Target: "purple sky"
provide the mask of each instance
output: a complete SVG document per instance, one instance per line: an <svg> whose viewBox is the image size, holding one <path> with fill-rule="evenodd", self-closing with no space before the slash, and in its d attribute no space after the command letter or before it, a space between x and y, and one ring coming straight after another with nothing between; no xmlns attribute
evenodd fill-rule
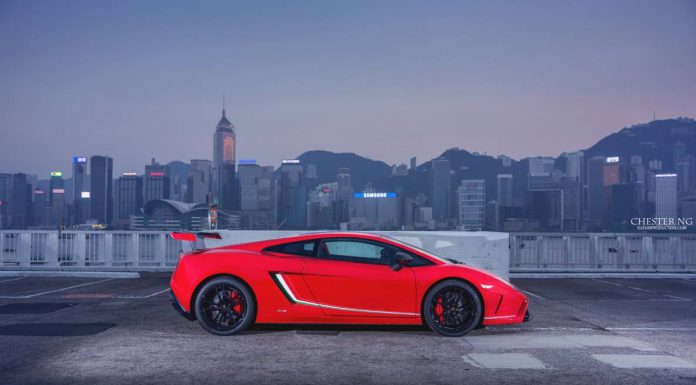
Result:
<svg viewBox="0 0 696 385"><path fill-rule="evenodd" d="M589 146L607 134L628 125L651 120L654 110L659 118L682 116L696 117L696 1L560 1L506 2L317 1L283 2L61 1L0 1L0 172L26 172L48 177L49 170L69 170L72 155L106 154L115 158L116 171L141 171L152 156L161 161L212 158L212 134L220 114L221 94L226 92L228 117L237 127L239 158L256 158L262 164L278 165L279 161L313 149L352 152L398 164L415 155L422 162L451 147L516 157L552 155Z"/></svg>

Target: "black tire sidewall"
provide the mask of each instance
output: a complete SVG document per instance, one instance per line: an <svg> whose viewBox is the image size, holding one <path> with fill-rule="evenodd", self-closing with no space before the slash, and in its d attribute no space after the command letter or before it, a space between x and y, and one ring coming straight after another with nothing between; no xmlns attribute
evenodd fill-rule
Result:
<svg viewBox="0 0 696 385"><path fill-rule="evenodd" d="M197 321L205 330L213 334L220 335L232 335L243 331L249 327L255 318L256 306L254 299L248 287L239 280L232 277L218 277L206 282L197 293L194 304L194 310ZM201 303L204 293L212 287L220 284L230 284L237 288L244 297L247 309L243 321L235 328L228 330L220 330L213 328L205 322L205 316L201 309Z"/></svg>
<svg viewBox="0 0 696 385"><path fill-rule="evenodd" d="M437 284L430 289L423 300L422 311L423 320L430 329L441 335L451 337L457 337L462 336L477 328L481 322L483 315L483 306L482 301L478 294L471 284L458 280L454 280L448 279ZM434 296L443 289L452 286L461 288L468 292L474 302L476 311L475 318L469 327L460 331L454 332L447 331L440 328L431 317L432 311L432 301Z"/></svg>

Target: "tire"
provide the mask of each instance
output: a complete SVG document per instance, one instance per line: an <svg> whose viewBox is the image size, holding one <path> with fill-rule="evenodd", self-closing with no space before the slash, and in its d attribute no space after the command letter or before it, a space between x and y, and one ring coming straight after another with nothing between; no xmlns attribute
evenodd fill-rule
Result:
<svg viewBox="0 0 696 385"><path fill-rule="evenodd" d="M483 314L482 302L478 294L472 286L462 281L450 279L439 283L431 288L425 298L423 304L423 317L425 322L432 330L441 335L451 337L463 336L476 328L480 324Z"/></svg>
<svg viewBox="0 0 696 385"><path fill-rule="evenodd" d="M256 309L254 299L246 285L237 279L230 277L219 277L206 282L197 293L194 304L195 316L201 326L210 333L218 335L232 335L247 329L253 321Z"/></svg>

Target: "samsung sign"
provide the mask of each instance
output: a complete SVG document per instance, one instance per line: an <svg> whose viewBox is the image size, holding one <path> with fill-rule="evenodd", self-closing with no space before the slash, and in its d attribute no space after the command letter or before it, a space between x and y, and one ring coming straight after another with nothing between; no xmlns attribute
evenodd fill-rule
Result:
<svg viewBox="0 0 696 385"><path fill-rule="evenodd" d="M87 158L85 157L74 156L73 159L73 163L78 164L88 163L87 162Z"/></svg>
<svg viewBox="0 0 696 385"><path fill-rule="evenodd" d="M397 194L394 192L356 192L358 193L354 193L354 198L396 198Z"/></svg>

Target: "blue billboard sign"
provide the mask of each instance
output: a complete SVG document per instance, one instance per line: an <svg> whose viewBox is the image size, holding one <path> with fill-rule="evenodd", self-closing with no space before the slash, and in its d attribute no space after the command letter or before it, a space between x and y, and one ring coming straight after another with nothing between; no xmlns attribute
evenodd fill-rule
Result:
<svg viewBox="0 0 696 385"><path fill-rule="evenodd" d="M354 198L395 198L397 197L397 193L393 192L357 192L355 193L354 194Z"/></svg>

